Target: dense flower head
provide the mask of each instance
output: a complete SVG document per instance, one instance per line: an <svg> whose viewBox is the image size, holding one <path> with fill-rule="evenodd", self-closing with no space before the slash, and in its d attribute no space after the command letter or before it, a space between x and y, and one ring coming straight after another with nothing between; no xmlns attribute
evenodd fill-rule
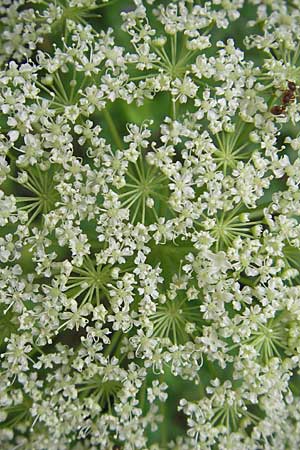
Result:
<svg viewBox="0 0 300 450"><path fill-rule="evenodd" d="M300 1L216 0L199 2L195 0L0 0L0 448L4 450L227 450L300 449L300 176Z"/></svg>

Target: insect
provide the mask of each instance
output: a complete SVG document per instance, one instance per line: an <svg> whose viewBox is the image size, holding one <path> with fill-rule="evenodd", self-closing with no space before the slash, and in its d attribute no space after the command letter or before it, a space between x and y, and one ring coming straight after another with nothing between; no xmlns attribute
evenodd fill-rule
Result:
<svg viewBox="0 0 300 450"><path fill-rule="evenodd" d="M296 91L296 84L294 82L288 81L288 89L291 91Z"/></svg>
<svg viewBox="0 0 300 450"><path fill-rule="evenodd" d="M286 109L285 106L280 105L276 105L272 107L270 111L273 115L280 115L284 113Z"/></svg>
<svg viewBox="0 0 300 450"><path fill-rule="evenodd" d="M281 105L277 105L273 106L270 110L271 113L276 116L281 115L286 111L286 107L293 101L295 100L295 96L297 88L296 84L292 81L288 81L288 87L285 91L284 89L281 99Z"/></svg>

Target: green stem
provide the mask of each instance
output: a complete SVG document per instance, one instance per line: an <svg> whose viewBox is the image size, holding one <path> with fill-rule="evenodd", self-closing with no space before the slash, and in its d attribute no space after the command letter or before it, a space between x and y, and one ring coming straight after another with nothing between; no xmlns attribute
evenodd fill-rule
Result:
<svg viewBox="0 0 300 450"><path fill-rule="evenodd" d="M111 354L115 347L118 342L118 341L122 334L122 331L116 331L118 332L114 332L113 336L110 343L106 348L104 352L104 356L107 356Z"/></svg>
<svg viewBox="0 0 300 450"><path fill-rule="evenodd" d="M249 213L249 217L252 219L259 218L264 218L264 209L267 208L268 204L263 204L263 205L258 207L253 211Z"/></svg>
<svg viewBox="0 0 300 450"><path fill-rule="evenodd" d="M123 143L120 136L118 131L113 120L112 119L111 115L107 109L104 109L103 112L105 119L107 122L109 129L116 144L119 149L122 149L123 145Z"/></svg>
<svg viewBox="0 0 300 450"><path fill-rule="evenodd" d="M167 448L168 436L167 424L166 417L167 417L166 404L163 400L160 405L160 412L163 418L161 425L161 439L162 449L166 449ZM160 382L161 384L164 380L164 374L161 374L160 377Z"/></svg>
<svg viewBox="0 0 300 450"><path fill-rule="evenodd" d="M173 97L171 97L172 107L172 117L175 122L176 119L176 101L174 101Z"/></svg>
<svg viewBox="0 0 300 450"><path fill-rule="evenodd" d="M97 8L93 8L95 9L99 9L109 6L111 6L118 2L120 0L112 0L106 3L100 4L102 5L97 5Z"/></svg>
<svg viewBox="0 0 300 450"><path fill-rule="evenodd" d="M141 388L139 395L140 403L140 407L143 412L144 410L146 399L146 393L147 383L147 379L145 379Z"/></svg>

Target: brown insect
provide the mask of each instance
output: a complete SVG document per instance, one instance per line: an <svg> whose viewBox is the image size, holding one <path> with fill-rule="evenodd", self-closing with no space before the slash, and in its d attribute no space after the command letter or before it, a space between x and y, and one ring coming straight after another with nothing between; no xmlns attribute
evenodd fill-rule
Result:
<svg viewBox="0 0 300 450"><path fill-rule="evenodd" d="M297 87L295 83L291 81L288 81L288 89L284 90L284 91L281 98L281 105L276 105L271 108L270 111L273 115L280 115L286 112L286 108L291 102L295 100L295 95Z"/></svg>
<svg viewBox="0 0 300 450"><path fill-rule="evenodd" d="M280 115L284 113L286 109L285 106L280 105L276 105L272 107L270 111L273 115Z"/></svg>
<svg viewBox="0 0 300 450"><path fill-rule="evenodd" d="M290 91L285 91L282 97L282 104L285 105L289 104L291 101L295 99L295 97L294 92Z"/></svg>
<svg viewBox="0 0 300 450"><path fill-rule="evenodd" d="M296 91L296 87L297 88L295 83L290 81L288 81L288 89L291 91Z"/></svg>

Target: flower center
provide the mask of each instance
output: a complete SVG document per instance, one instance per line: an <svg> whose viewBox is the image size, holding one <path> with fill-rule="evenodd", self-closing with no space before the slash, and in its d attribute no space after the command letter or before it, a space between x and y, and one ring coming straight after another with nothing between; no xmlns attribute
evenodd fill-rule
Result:
<svg viewBox="0 0 300 450"><path fill-rule="evenodd" d="M168 202L168 186L166 177L155 167L148 164L145 158L142 155L136 162L129 164L126 180L126 184L120 190L119 197L123 207L128 207L130 211L130 219L132 223L142 222L143 223L150 223L158 217L160 208L168 209L167 200Z"/></svg>

